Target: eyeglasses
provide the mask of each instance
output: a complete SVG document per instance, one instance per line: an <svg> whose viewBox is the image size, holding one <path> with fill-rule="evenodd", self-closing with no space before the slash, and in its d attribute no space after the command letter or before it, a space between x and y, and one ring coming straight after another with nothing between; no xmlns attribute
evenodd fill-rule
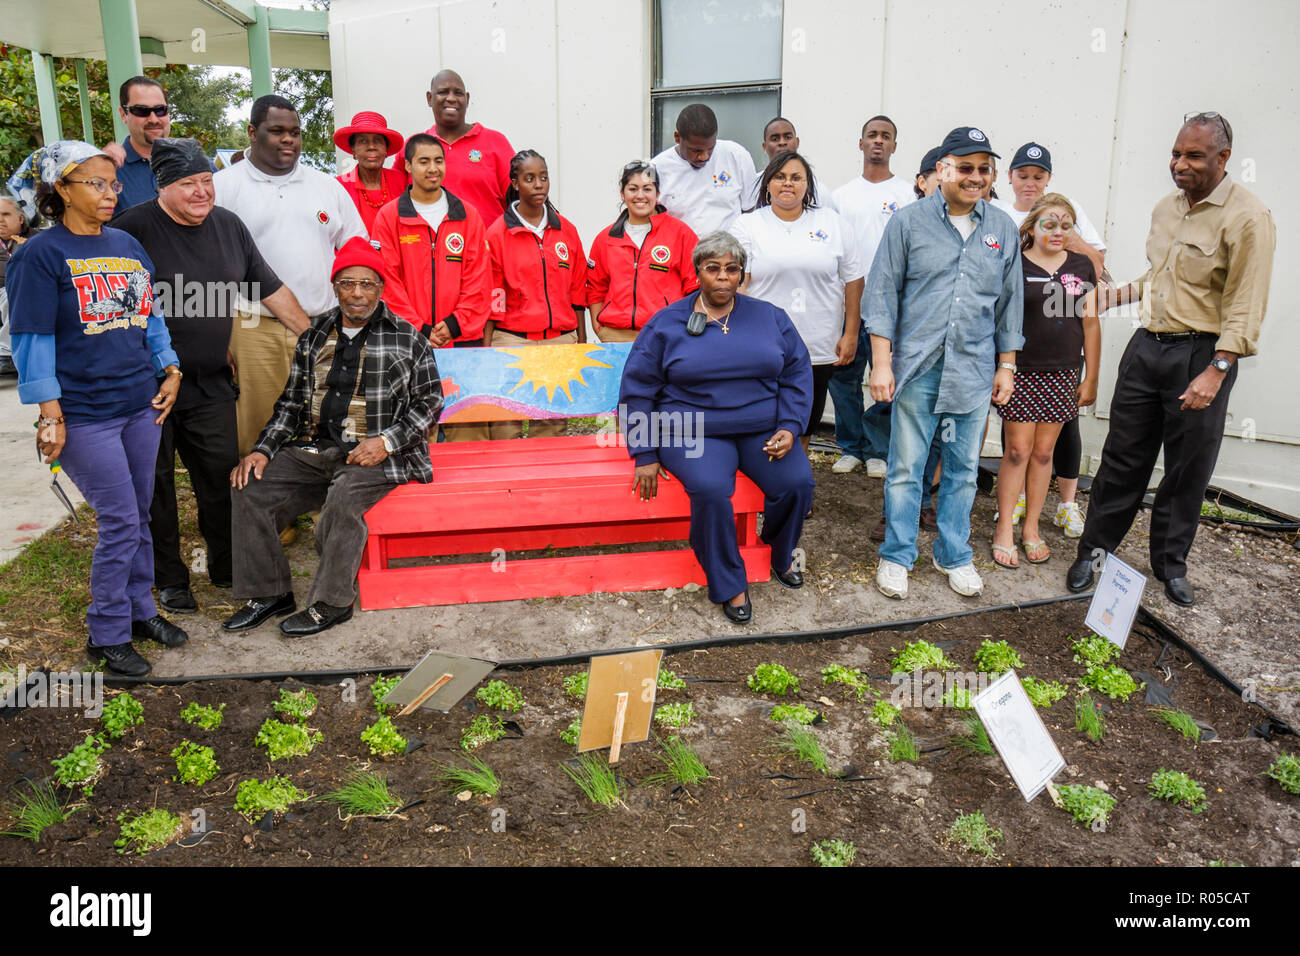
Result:
<svg viewBox="0 0 1300 956"><path fill-rule="evenodd" d="M1232 131L1225 118L1219 113L1214 111L1198 112L1193 111L1184 115L1183 124L1196 123L1210 123L1217 120L1221 126L1227 138L1229 146L1231 145L1233 137Z"/></svg>
<svg viewBox="0 0 1300 956"><path fill-rule="evenodd" d="M976 173L980 176L986 178L992 176L996 169L991 165L985 164L977 167L969 163L958 164L951 162L946 162L943 164L953 168L961 177L968 177Z"/></svg>
<svg viewBox="0 0 1300 956"><path fill-rule="evenodd" d="M735 277L741 275L743 271L742 267L735 263L730 263L724 267L716 263L706 263L700 270L711 277L716 277L720 274L724 274L729 277Z"/></svg>
<svg viewBox="0 0 1300 956"><path fill-rule="evenodd" d="M166 103L160 106L132 105L125 107L126 111L132 115L141 118L147 117L151 114L158 117L164 117L168 115L169 107Z"/></svg>
<svg viewBox="0 0 1300 956"><path fill-rule="evenodd" d="M368 279L336 279L333 284L340 290L345 293L358 289L369 294L381 287L383 283Z"/></svg>
<svg viewBox="0 0 1300 956"><path fill-rule="evenodd" d="M63 182L84 184L92 186L97 192L102 193L110 191L116 194L120 194L123 190L123 184L116 180L109 182L103 179L97 178L89 180L83 180L65 179Z"/></svg>

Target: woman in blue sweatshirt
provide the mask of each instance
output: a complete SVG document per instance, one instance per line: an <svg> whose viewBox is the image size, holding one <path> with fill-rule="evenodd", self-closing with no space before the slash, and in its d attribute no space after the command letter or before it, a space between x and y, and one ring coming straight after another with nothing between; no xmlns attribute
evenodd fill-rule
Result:
<svg viewBox="0 0 1300 956"><path fill-rule="evenodd" d="M636 462L636 491L641 500L654 499L661 468L681 481L691 500L690 543L707 576L709 598L735 623L753 620L744 565L738 548L732 499L737 469L753 480L766 495L762 540L772 546L772 572L785 587L800 588L803 575L793 567L793 554L812 501L814 482L808 460L798 444L812 405L812 370L808 352L786 312L766 302L736 293L746 266L746 254L732 235L717 231L699 241L692 256L701 291L659 311L634 342L623 372L620 397L629 452Z"/></svg>

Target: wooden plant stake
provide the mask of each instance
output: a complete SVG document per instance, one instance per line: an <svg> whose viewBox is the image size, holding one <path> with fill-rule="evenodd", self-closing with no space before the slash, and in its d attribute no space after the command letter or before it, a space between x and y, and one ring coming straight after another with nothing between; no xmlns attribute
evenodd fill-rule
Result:
<svg viewBox="0 0 1300 956"><path fill-rule="evenodd" d="M616 695L616 703L609 760L610 765L617 763L620 757L621 747L628 700L628 692L622 692Z"/></svg>
<svg viewBox="0 0 1300 956"><path fill-rule="evenodd" d="M452 673L443 673L436 681L422 692L399 712L397 716L403 716L411 714L442 687L454 678Z"/></svg>

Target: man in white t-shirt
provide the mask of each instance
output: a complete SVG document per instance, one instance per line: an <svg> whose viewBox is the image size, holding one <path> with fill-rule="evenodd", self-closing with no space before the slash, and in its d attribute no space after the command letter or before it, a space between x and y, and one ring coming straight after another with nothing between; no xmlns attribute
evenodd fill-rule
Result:
<svg viewBox="0 0 1300 956"><path fill-rule="evenodd" d="M834 207L853 229L857 246L857 257L864 274L868 273L885 228L894 212L915 200L912 182L892 174L890 164L897 147L897 128L887 116L877 115L865 122L860 136L859 148L863 156L863 173L833 192ZM832 467L834 473L850 473L866 462L870 477L884 477L889 443L889 403L875 403L869 408L864 408L863 381L872 350L863 340L852 364L838 369L828 388L835 412L835 435L841 454Z"/></svg>
<svg viewBox="0 0 1300 956"><path fill-rule="evenodd" d="M798 152L800 142L792 122L783 117L775 117L766 124L763 133L762 148L769 162L782 152ZM836 209L832 191L826 187L822 180L814 175L813 188L817 207ZM756 208L758 204L758 189L764 170L758 170L754 188L745 205L746 210Z"/></svg>
<svg viewBox="0 0 1300 956"><path fill-rule="evenodd" d="M716 116L707 105L691 103L678 114L674 135L675 145L656 156L653 161L660 179L660 201L669 214L683 221L700 237L728 228L740 214L755 189L756 175L752 158L746 149L733 141L717 139L718 126Z"/></svg>
<svg viewBox="0 0 1300 956"><path fill-rule="evenodd" d="M366 239L366 230L358 212L343 186L335 178L300 163L302 133L295 105L280 96L268 95L254 101L248 128L249 143L244 160L213 175L216 204L235 212L247 227L264 259L292 292L309 316L330 311L336 301L329 278L336 251L355 235ZM236 314L230 348L240 388L237 409L240 456L245 456L270 417L275 404L287 381L296 338L304 329L284 325L257 304L243 303L243 314Z"/></svg>

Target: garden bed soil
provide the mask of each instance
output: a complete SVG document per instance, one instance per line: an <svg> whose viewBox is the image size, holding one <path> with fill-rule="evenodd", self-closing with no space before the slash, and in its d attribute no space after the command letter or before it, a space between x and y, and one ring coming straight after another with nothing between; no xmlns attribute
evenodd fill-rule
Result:
<svg viewBox="0 0 1300 956"><path fill-rule="evenodd" d="M1300 800L1262 774L1279 754L1300 751L1296 738L1250 736L1266 715L1210 677L1176 648L1166 648L1135 631L1119 663L1158 676L1172 688L1174 704L1215 729L1217 740L1192 744L1155 719L1141 694L1106 705L1106 736L1096 744L1074 729L1073 700L1082 666L1073 661L1068 635L1086 635L1083 603L977 615L924 625L912 632L884 631L836 640L733 645L669 654L663 664L688 682L685 690L660 692L659 703L691 700L698 716L682 733L712 771L712 779L684 788L649 785L645 778L661 769L653 742L626 745L618 770L628 783L625 808L595 809L559 766L575 754L557 735L580 713L580 703L564 695L561 680L584 666L548 666L494 674L521 689L527 704L513 719L523 732L477 750L504 781L499 796L459 801L435 782L438 764L460 760L459 735L480 708L471 695L446 715L426 711L394 722L424 747L393 761L371 759L358 735L377 715L364 677L351 701L339 686L316 686L321 708L308 723L325 734L312 755L271 764L252 740L283 684L227 680L135 690L146 717L106 754L110 770L84 808L38 842L0 837L0 863L38 865L366 865L370 864L579 865L811 865L810 846L834 838L856 844L858 865L1203 865L1215 860L1252 865L1300 865ZM902 716L923 752L917 763L884 760L885 736L868 718L874 699L859 700L842 685L822 685L819 671L830 662L860 668L886 700L891 650L920 637L940 645L961 670L974 670L973 653L983 637L1008 640L1025 661L1018 673L1066 682L1071 694L1040 713L1068 764L1055 783L1105 784L1118 802L1103 833L1078 824L1043 793L1027 805L997 757L965 754L947 746L969 711L905 708ZM232 810L238 781L281 773L315 796L338 786L360 765L380 770L408 807L397 820L342 819L333 804L300 803L265 833ZM31 708L0 722L0 786L8 799L22 778L47 779L51 760L67 752L92 726L80 711ZM799 699L826 717L814 730L834 768L851 765L859 781L829 778L771 749L780 727L765 715L778 699L750 692L743 680L761 662L779 662L800 677ZM201 808L209 833L140 858L115 853L119 812L164 806L188 820ZM945 844L944 835L959 812L976 810L1004 834L996 862ZM1159 767L1185 771L1205 787L1209 807L1201 814L1149 799L1146 782ZM170 751L185 738L214 747L222 772L203 788L173 783ZM177 713L189 701L227 705L223 726L207 733L182 722Z"/></svg>

